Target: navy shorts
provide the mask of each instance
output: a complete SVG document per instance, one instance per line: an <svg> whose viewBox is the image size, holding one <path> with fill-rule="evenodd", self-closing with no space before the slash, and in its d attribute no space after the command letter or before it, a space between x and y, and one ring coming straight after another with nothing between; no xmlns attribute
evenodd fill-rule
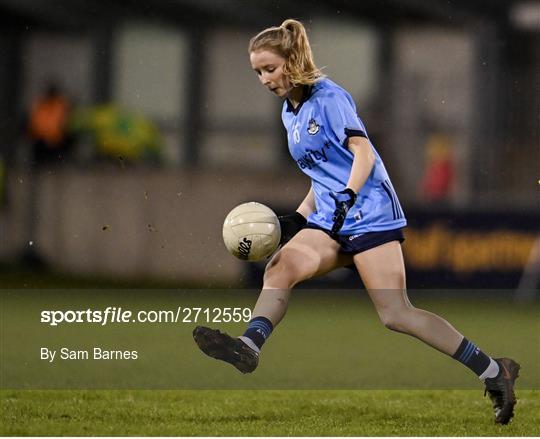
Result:
<svg viewBox="0 0 540 439"><path fill-rule="evenodd" d="M345 254L355 254L363 252L389 242L398 241L401 243L405 240L402 228L385 231L369 232L362 234L344 235L336 237L333 237L329 231L318 226L317 225L308 223L304 228L309 228L323 231L339 243L341 247L339 251Z"/></svg>

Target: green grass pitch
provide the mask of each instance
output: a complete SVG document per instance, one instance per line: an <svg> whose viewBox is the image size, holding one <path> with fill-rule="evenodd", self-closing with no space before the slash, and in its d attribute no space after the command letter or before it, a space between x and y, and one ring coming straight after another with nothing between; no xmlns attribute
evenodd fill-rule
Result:
<svg viewBox="0 0 540 439"><path fill-rule="evenodd" d="M127 340L140 348L142 353L153 352L154 362L144 357L131 368L122 364L102 365L96 370L65 367L65 371L99 386L100 380L132 379L132 389L118 389L86 390L65 386L74 390L25 390L21 377L46 383L41 366L21 372L7 363L19 361L25 353L24 337L39 337L47 328L25 324L28 310L33 309L28 322L35 322L33 306L27 302L17 311L4 314L2 347L8 355L1 359L0 435L79 436L428 436L540 436L540 302L517 306L508 300L490 300L469 295L413 298L413 303L442 315L490 354L512 356L522 364L522 370L517 385L516 418L507 426L494 425L491 404L477 378L461 365L415 339L383 329L365 293L343 295L337 290L326 294L295 291L288 315L265 347L258 370L250 376L243 376L229 365L209 359L196 350L190 335L194 325L148 325L103 328L102 338L114 345ZM92 330L72 326L50 332L67 340L70 333L80 343L94 336ZM252 306L256 296L237 297L237 304ZM169 304L149 295L147 306L162 307ZM237 333L244 325L212 325ZM11 319L20 331L8 340ZM9 388L5 382L22 382L17 389ZM159 377L149 376L157 370L163 374ZM64 371L50 366L48 371ZM185 299L184 305L195 304ZM61 375L50 374L52 380Z"/></svg>
<svg viewBox="0 0 540 439"><path fill-rule="evenodd" d="M399 391L395 390L335 391L268 390L246 391L95 391L3 391L0 434L5 435L53 435L146 436L437 436L540 436L540 391L519 391L519 400L515 420L508 426L494 425L488 399L482 398L482 390Z"/></svg>

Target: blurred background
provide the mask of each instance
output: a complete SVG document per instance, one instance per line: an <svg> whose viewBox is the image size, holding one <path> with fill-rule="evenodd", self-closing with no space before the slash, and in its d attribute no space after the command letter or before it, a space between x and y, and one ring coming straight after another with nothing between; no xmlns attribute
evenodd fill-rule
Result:
<svg viewBox="0 0 540 439"><path fill-rule="evenodd" d="M0 0L0 225L1 229L0 262L4 286L30 286L33 274L55 273L56 278L104 279L202 286L259 286L263 264L246 264L229 255L222 244L221 225L228 211L243 201L261 201L280 213L296 208L309 188L309 182L289 157L280 116L281 102L261 87L248 62L247 43L256 32L290 17L302 20L308 29L317 63L327 75L350 91L371 138L385 162L409 220L404 248L410 287L519 288L525 298L538 285L540 266L540 2L503 0L319 0L150 0L143 2L132 0ZM358 278L345 269L331 274L327 281L359 285Z"/></svg>

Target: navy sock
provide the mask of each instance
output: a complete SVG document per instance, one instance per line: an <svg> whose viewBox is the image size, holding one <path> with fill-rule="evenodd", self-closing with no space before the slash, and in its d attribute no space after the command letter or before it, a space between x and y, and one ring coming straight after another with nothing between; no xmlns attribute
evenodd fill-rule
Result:
<svg viewBox="0 0 540 439"><path fill-rule="evenodd" d="M490 357L481 351L476 345L465 338L463 338L462 342L452 357L459 361L479 376L485 372L490 363Z"/></svg>
<svg viewBox="0 0 540 439"><path fill-rule="evenodd" d="M252 340L259 349L260 349L270 335L273 329L273 325L270 320L261 316L259 316L252 319L249 323L248 327L243 335L245 337L247 337Z"/></svg>

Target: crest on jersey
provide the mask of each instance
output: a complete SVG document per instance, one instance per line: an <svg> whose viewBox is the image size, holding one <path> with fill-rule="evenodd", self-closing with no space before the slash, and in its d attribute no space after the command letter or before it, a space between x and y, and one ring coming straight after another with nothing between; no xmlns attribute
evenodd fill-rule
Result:
<svg viewBox="0 0 540 439"><path fill-rule="evenodd" d="M308 129L307 128L308 134L313 135L317 134L319 131L320 127L316 122L313 118L309 120Z"/></svg>

